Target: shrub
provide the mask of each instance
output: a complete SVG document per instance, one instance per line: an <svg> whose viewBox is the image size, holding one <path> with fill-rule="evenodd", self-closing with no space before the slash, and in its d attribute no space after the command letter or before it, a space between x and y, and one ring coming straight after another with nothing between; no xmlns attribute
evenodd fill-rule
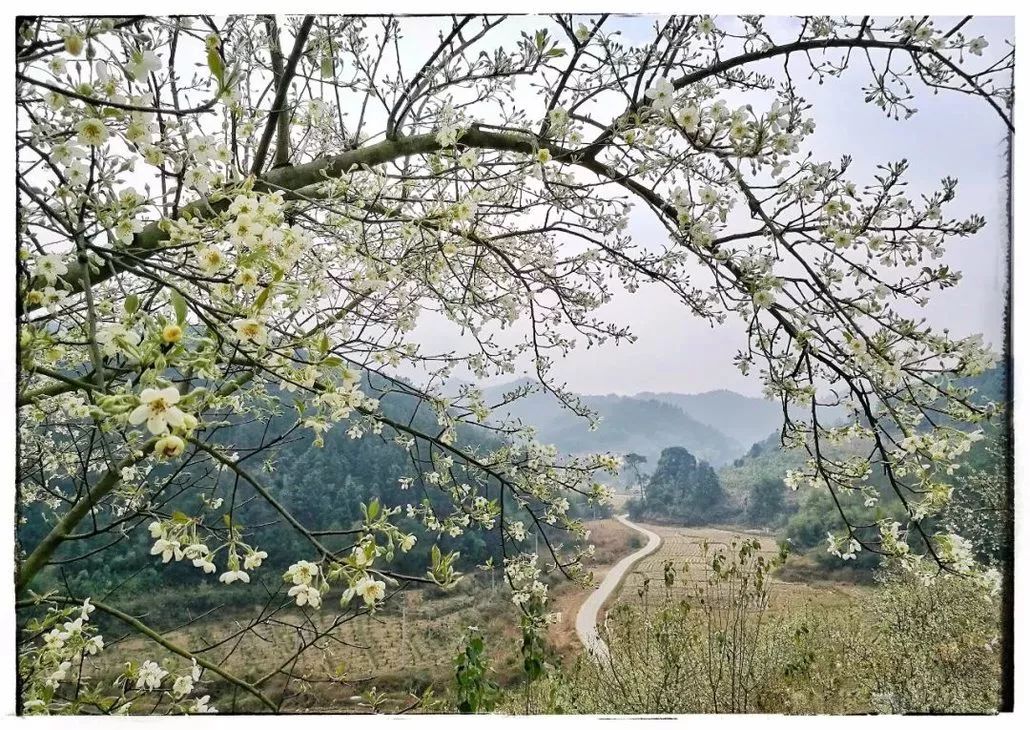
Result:
<svg viewBox="0 0 1030 730"><path fill-rule="evenodd" d="M519 693L519 712L615 714L670 714L724 712L768 712L802 714L889 713L993 713L1000 702L999 602L978 578L944 574L929 580L929 574L885 568L869 601L835 608L820 607L775 617L768 615L770 577L779 560L765 560L749 540L711 553L703 578L692 585L667 563L663 588L642 588L641 604L620 604L611 611L603 634L610 654L596 662L582 656L571 668Z"/></svg>

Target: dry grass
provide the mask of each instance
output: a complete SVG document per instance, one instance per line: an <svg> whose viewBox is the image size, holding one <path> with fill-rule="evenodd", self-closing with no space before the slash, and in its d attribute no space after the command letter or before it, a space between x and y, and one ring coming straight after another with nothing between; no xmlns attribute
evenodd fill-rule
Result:
<svg viewBox="0 0 1030 730"><path fill-rule="evenodd" d="M468 626L478 626L487 638L490 661L502 683L520 674L518 615L501 584L493 588L480 578L446 594L428 590L410 590L395 599L404 605L373 616L362 615L346 621L288 665L291 697L283 709L295 712L367 712L357 696L372 686L393 698L388 708L397 709L428 686L443 687L451 683L452 659ZM289 662L303 636L309 640L313 631L327 630L335 613L330 602L322 611L305 614L291 608L276 616L278 620L202 654L235 674L252 681L271 668ZM616 600L638 600L637 590L648 577L655 589L661 586L665 561L672 560L680 577L702 579L701 541L725 545L745 534L734 530L646 525L663 537L663 545L628 574ZM800 610L848 603L870 589L834 580L806 583L775 580L772 610ZM561 613L561 620L550 628L549 639L552 648L567 662L582 651L574 627L577 610L593 589L559 581L551 589L551 609ZM639 534L612 519L587 522L596 553L588 565L596 585L617 561L634 549ZM193 648L215 645L244 625L253 615L242 610L235 618L199 622L166 635L171 641ZM127 659L166 658L151 641L134 637L112 646L95 676L113 678L121 671ZM280 675L266 686L270 694L278 696L286 676ZM761 540L763 552L776 552L773 537L756 535ZM236 710L257 710L243 696ZM221 689L211 694L225 696Z"/></svg>
<svg viewBox="0 0 1030 730"><path fill-rule="evenodd" d="M320 611L304 614L293 608L276 615L275 620L202 654L238 677L253 681L272 668L284 666L291 677L290 691L295 695L283 708L289 711L363 711L357 696L372 686L403 703L403 699L449 676L460 639L470 625L481 628L495 649L513 646L517 627L514 610L500 586L495 590L477 585L476 589L439 596L420 590L407 591L396 599L404 606L388 613L356 616L331 629L335 613L329 604ZM165 634L170 641L192 648L217 645L253 616L241 611L237 619L202 622ZM145 638L131 637L105 652L99 676L116 676L127 659L164 658L157 646ZM323 632L328 634L293 660L302 640L309 643L315 632ZM281 674L263 686L277 696L287 677ZM500 668L511 664L514 658L498 651L494 660Z"/></svg>
<svg viewBox="0 0 1030 730"><path fill-rule="evenodd" d="M636 565L633 571L627 574L617 600L640 600L639 593L646 579L650 579L651 589L664 588L664 565L670 560L678 576L673 591L686 595L694 581L705 580L703 545L706 540L712 549L722 547L729 548L732 543L746 537L759 539L762 554L772 557L779 551L773 535L736 529L725 529L710 527L684 527L661 525L641 524L663 537L659 550ZM837 574L836 579L796 581L785 580L776 574L771 591L770 608L773 613L845 605L868 594L869 588L844 580ZM784 576L811 576L811 571L785 571ZM788 564L805 559L793 556L788 560Z"/></svg>
<svg viewBox="0 0 1030 730"><path fill-rule="evenodd" d="M518 614L500 580L492 587L488 578L462 581L451 593L434 590L408 590L395 598L389 611L349 618L291 662L302 640L310 641L315 632L326 632L336 614L330 599L320 611L305 613L290 607L275 615L275 620L222 644L225 639L247 625L256 611L239 610L233 615L221 615L217 621L205 620L165 634L170 641L194 649L219 645L202 655L243 679L254 681L270 669L286 664L292 697L283 708L295 712L367 712L358 696L372 686L393 698L389 706L396 710L430 685L440 688L451 682L453 658L468 627L477 626L486 635L490 661L502 683L520 673ZM573 657L580 649L574 630L575 612L591 590L560 580L552 586L552 609L562 613L562 621L553 626L549 637L554 648L564 656ZM630 550L634 532L612 519L587 522L596 554L586 565L598 582L609 568ZM164 659L172 657L147 639L133 636L105 650L93 676L111 680L123 670L125 660ZM264 687L277 697L286 679L281 674ZM260 710L244 695L237 710Z"/></svg>

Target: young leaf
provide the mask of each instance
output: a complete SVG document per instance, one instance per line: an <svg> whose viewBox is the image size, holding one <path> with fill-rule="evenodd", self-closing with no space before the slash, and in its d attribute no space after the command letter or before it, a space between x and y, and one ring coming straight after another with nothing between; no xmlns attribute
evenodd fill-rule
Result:
<svg viewBox="0 0 1030 730"><path fill-rule="evenodd" d="M263 308L267 301L269 297L271 290L271 285L265 287L258 296L255 302L255 309L259 311Z"/></svg>
<svg viewBox="0 0 1030 730"><path fill-rule="evenodd" d="M176 316L177 324L182 325L185 323L187 311L187 306L185 301L178 291L171 289L169 294Z"/></svg>

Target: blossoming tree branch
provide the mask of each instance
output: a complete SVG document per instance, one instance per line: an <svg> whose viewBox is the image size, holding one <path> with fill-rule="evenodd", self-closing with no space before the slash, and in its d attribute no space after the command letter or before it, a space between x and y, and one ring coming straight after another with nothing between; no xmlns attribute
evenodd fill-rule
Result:
<svg viewBox="0 0 1030 730"><path fill-rule="evenodd" d="M494 413L529 388L491 404L476 387L440 388L455 371L491 378L531 361L541 389L587 419L591 415L550 372L572 347L633 340L630 330L596 313L615 293L648 285L668 288L689 316L745 329L748 345L729 366L754 375L783 406L782 443L808 452L806 468L786 475L789 486L879 499L869 475L884 474L908 521L859 522L841 506L844 531L830 536L830 549L845 558L865 549L895 556L915 570L971 571L965 543L933 520L949 503L949 475L995 410L960 381L989 367L994 358L977 337L955 338L917 316L933 292L956 285L960 274L937 262L951 240L975 234L986 223L980 215L957 221L947 211L961 189L952 178L933 190L909 190L906 160L879 160L875 178L852 179L849 157L820 161L806 149L816 124L793 79L797 73L833 84L853 64L867 70L865 84L852 90L896 119L912 115L912 87L976 97L1011 130L1013 51L966 33L967 18L942 27L925 18L803 18L769 25L761 18L674 17L653 22L646 41L626 41L615 17L448 17L428 44L417 19L341 17L202 17L111 19L21 18L17 30L17 80L20 513L46 520L45 536L18 549L18 606L47 608L19 649L26 711L119 711L161 695L156 711L208 711L204 682L218 677L267 711L281 709L291 690L290 667L262 667L257 680L234 676L199 646L179 645L102 598L41 588L41 576L75 565L70 547L86 539L114 552L133 531L148 531L152 548L139 564L192 564L198 581L249 585L262 607L240 634L275 620L297 626L297 657L324 636L305 616L330 613L334 624L377 610L409 584L451 585L460 578L453 555L434 548L425 571L411 576L390 566L395 555L413 550L417 536L397 525L403 515L439 537L480 529L503 557L503 572L530 635L550 620L543 572L583 579L580 560L589 547L582 525L570 516L570 499L606 500L602 477L621 468L615 454L569 457L534 439L533 427ZM330 530L292 514L271 484L275 446L292 438L321 439L336 428L354 439L386 439L408 456L417 476L397 484L410 498L402 508L369 502L354 529ZM105 649L91 616L98 610L179 664L145 660L128 668L118 687L72 692L80 661ZM300 537L285 574L268 575L261 528L238 520L241 504L261 500ZM414 344L413 330L429 314L447 319L472 345L466 353ZM288 432L237 444L221 436L233 424L285 415ZM392 392L416 399L435 427L392 419L379 405ZM648 210L668 231L663 243L635 241L626 225L632 208ZM857 437L870 447L862 456L830 457L826 446ZM232 482L231 499L205 497L218 480ZM170 508L173 498L197 494L192 513ZM540 556L525 538L529 532L545 538ZM447 510L423 495L445 494Z"/></svg>

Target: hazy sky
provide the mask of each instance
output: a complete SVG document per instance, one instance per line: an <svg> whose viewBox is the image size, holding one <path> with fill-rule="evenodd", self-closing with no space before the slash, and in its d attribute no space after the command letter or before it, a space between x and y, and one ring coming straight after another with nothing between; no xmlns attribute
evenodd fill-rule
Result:
<svg viewBox="0 0 1030 730"><path fill-rule="evenodd" d="M959 219L975 211L986 216L988 225L974 237L952 240L944 262L963 272L963 281L953 290L935 293L930 306L921 312L937 325L961 334L984 332L985 339L1000 346L1003 297L1006 286L1003 168L1005 125L983 99L957 93L932 94L914 83L918 113L908 121L894 122L877 107L864 103L862 87L870 82L869 68L857 57L843 77L820 84L812 79L802 56L791 59L793 81L799 93L809 101L818 127L801 151L812 150L816 161L837 161L846 153L855 159L848 174L860 187L870 181L876 165L909 158L909 196L935 190L943 176L959 178L958 197L945 212ZM631 327L636 343L577 349L551 369L554 377L579 392L629 394L646 391L700 392L724 387L757 396L762 389L757 373L745 379L732 364L734 354L746 344L742 322L735 316L717 329L696 318L662 287L644 285L632 295L613 283L614 300L596 313L602 319ZM450 18L403 18L402 61L410 78L438 43L438 33L450 27ZM469 350L469 344L450 321L428 314L421 319L412 339L423 344L427 353ZM976 18L963 28L970 37L983 34L990 43L984 57L994 57L1014 35L1012 18ZM514 48L520 33L546 26L558 31L553 21L536 16L513 17L489 35L485 46ZM637 204L630 219L630 232L639 244L656 244L668 238L664 227L645 206ZM653 38L656 16L624 16L611 19L605 27L620 30L626 43L643 43ZM516 95L517 102L535 110L544 98L535 94ZM762 73L782 77L782 58L762 65ZM787 18L766 18L767 27L774 31L797 22ZM376 109L369 108L370 130L376 132ZM732 107L747 100L740 93L728 101ZM936 27L948 26L948 21L936 19ZM370 19L370 28L378 30L378 21ZM621 106L611 108L611 116L621 112ZM764 108L767 97L755 105ZM733 19L716 19L722 25Z"/></svg>
<svg viewBox="0 0 1030 730"><path fill-rule="evenodd" d="M840 78L821 84L809 78L802 58L792 59L793 77L800 94L812 103L817 130L807 143L817 161L836 161L846 153L855 158L848 175L860 186L869 181L876 165L907 158L910 162L908 195L917 199L920 192L933 192L944 176L959 178L957 200L946 209L946 214L960 219L973 212L985 215L989 224L974 237L952 240L943 262L963 272L963 280L954 289L934 293L924 315L933 323L959 334L983 332L986 340L1001 346L1001 311L1007 278L1005 258L1003 164L1005 125L983 99L957 93L932 94L914 84L916 115L905 121L890 120L878 107L864 103L862 87L870 81L870 71L861 58ZM638 338L636 344L577 350L555 365L551 372L578 392L633 394L644 390L694 392L725 388L758 395L762 386L756 374L745 379L732 365L733 356L746 340L738 317L714 329L688 312L661 287L644 287L632 294L620 290L599 313L603 318L630 326ZM1015 35L1011 18L988 18L971 21L964 29L970 37L983 34L992 45L984 55L998 51ZM449 348L464 349L451 323L426 317L416 333L433 351ZM665 230L648 210L638 205L629 223L632 235L640 241L666 239ZM619 18L617 22L628 41L648 30L654 18ZM762 72L776 74L777 65L765 65Z"/></svg>

